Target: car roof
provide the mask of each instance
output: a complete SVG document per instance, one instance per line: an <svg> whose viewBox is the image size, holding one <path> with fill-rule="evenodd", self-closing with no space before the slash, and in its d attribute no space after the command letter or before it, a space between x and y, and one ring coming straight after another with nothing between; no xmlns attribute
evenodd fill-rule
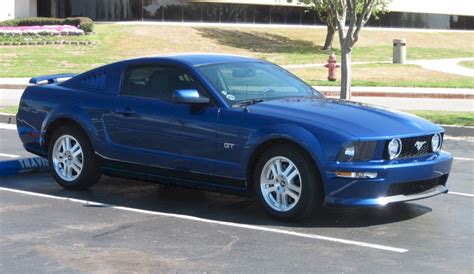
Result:
<svg viewBox="0 0 474 274"><path fill-rule="evenodd" d="M153 61L154 58L156 61L167 60L187 63L188 65L195 66L199 66L215 64L221 63L238 62L263 62L260 60L248 57L235 55L225 54L212 54L190 53L184 54L178 54L164 55L150 56L138 58L130 59L127 61L133 61L144 60Z"/></svg>

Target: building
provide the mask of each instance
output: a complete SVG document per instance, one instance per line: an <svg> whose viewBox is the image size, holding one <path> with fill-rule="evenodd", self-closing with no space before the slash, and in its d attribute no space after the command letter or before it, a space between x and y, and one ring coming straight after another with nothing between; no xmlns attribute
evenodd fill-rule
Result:
<svg viewBox="0 0 474 274"><path fill-rule="evenodd" d="M86 16L98 21L134 21L197 22L283 24L308 25L318 25L323 23L314 11L309 11L295 0L171 0L2 0L0 6L0 20L30 16L57 17ZM380 15L378 19L372 18L368 24L369 26L437 29L474 29L474 2L470 0L452 0L448 3L442 0L393 0L389 7L387 13Z"/></svg>

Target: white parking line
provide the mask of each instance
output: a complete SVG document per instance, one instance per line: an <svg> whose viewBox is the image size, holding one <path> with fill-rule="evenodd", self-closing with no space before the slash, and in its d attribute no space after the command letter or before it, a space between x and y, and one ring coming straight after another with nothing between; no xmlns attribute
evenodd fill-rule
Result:
<svg viewBox="0 0 474 274"><path fill-rule="evenodd" d="M449 191L448 194L463 196L469 197L473 198L474 196L474 194L470 194L466 193L455 192Z"/></svg>
<svg viewBox="0 0 474 274"><path fill-rule="evenodd" d="M17 128L16 124L12 124L0 123L0 129L15 130L17 130Z"/></svg>
<svg viewBox="0 0 474 274"><path fill-rule="evenodd" d="M472 158L468 158L458 157L454 157L455 160L459 160L470 161L474 161L474 159Z"/></svg>
<svg viewBox="0 0 474 274"><path fill-rule="evenodd" d="M21 156L17 155L3 153L0 153L0 157L16 158L18 158Z"/></svg>
<svg viewBox="0 0 474 274"><path fill-rule="evenodd" d="M286 235L334 242L344 244L370 248L394 252L401 253L407 252L408 249L399 248L388 246L355 241L337 238L305 233L296 232L288 230L252 225L242 224L230 222L207 219L187 215L159 212L139 209L113 205L79 199L57 196L13 189L0 187L0 190L10 192L46 198L61 200L104 207L120 210L145 214L169 217L201 222L220 225L231 227L236 227L259 231L269 232Z"/></svg>

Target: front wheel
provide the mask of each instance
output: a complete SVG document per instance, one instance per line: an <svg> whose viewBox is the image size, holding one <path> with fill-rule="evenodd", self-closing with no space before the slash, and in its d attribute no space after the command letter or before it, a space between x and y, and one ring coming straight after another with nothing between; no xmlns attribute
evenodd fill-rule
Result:
<svg viewBox="0 0 474 274"><path fill-rule="evenodd" d="M48 147L48 159L51 172L58 184L65 188L74 189L86 189L94 185L99 179L101 175L98 163L91 145L86 135L80 130L71 126L66 126L60 128L54 132Z"/></svg>
<svg viewBox="0 0 474 274"><path fill-rule="evenodd" d="M254 185L256 193L267 212L274 217L285 220L296 220L304 218L321 206L323 194L321 182L313 164L312 159L303 151L297 147L289 145L279 145L270 148L261 155L257 163L254 173Z"/></svg>

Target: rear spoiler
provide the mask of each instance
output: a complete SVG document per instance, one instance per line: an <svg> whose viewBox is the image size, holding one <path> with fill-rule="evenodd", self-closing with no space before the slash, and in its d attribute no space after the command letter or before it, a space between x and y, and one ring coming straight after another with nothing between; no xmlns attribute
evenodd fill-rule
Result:
<svg viewBox="0 0 474 274"><path fill-rule="evenodd" d="M49 84L62 82L73 77L77 75L78 74L64 73L66 74L61 74L47 75L35 77L30 79L29 83L31 84L38 85Z"/></svg>

